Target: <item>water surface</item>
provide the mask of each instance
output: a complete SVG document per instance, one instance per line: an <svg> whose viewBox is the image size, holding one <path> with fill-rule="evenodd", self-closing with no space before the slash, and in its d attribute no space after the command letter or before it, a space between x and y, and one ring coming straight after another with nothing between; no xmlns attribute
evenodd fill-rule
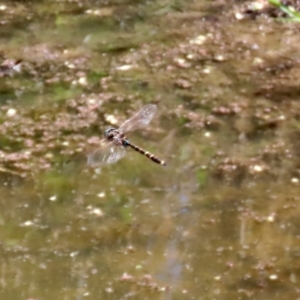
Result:
<svg viewBox="0 0 300 300"><path fill-rule="evenodd" d="M0 235L1 239L0 294L3 299L279 299L299 299L299 211L299 115L298 52L299 38L296 24L275 20L268 7L252 13L247 4L234 1L209 3L200 0L191 2L179 1L160 2L132 1L121 2L83 1L60 1L4 2L0 8L2 12L1 39L0 128L1 186ZM99 144L106 126L120 124L147 103L155 103L159 111L147 129L129 134L130 140L166 160L166 167L155 164L132 150L118 163L94 169L86 167L86 154Z"/></svg>

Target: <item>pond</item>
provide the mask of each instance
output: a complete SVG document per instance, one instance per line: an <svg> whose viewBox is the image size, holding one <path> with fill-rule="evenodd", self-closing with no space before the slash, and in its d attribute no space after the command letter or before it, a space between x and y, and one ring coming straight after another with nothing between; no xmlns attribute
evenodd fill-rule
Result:
<svg viewBox="0 0 300 300"><path fill-rule="evenodd" d="M235 1L54 1L5 1L1 3L0 50L1 59L0 70L0 234L1 240L0 291L1 299L212 299L299 299L300 254L299 189L300 167L299 36L297 23L283 21L278 10L265 2ZM105 130L110 127L117 128L146 105L158 108L138 131L128 130L125 138L166 162L166 166L154 162L134 149L123 149L121 144L114 148L123 158L112 164L87 165L87 157L102 144Z"/></svg>

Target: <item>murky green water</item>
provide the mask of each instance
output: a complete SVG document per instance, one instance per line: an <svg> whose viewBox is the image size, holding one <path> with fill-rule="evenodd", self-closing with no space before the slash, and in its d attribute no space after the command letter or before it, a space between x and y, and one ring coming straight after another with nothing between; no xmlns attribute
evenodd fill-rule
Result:
<svg viewBox="0 0 300 300"><path fill-rule="evenodd" d="M245 3L211 3L200 1L135 1L103 3L99 1L9 1L1 3L0 50L1 55L0 82L0 206L0 299L229 299L296 299L300 298L299 279L300 232L299 213L299 82L297 24L278 22L263 12L252 18ZM125 158L115 164L93 169L86 167L86 154L98 144L105 128L110 125L120 124L147 103L156 103L159 111L148 128L129 134L130 140L166 160L166 167L155 164L138 153L129 150Z"/></svg>

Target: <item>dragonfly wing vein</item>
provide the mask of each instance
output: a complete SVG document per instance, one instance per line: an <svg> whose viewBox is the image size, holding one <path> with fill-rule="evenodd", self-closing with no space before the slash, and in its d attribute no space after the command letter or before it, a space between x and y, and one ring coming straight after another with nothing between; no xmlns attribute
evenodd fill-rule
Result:
<svg viewBox="0 0 300 300"><path fill-rule="evenodd" d="M154 116L157 110L156 105L152 104L149 104L145 106L138 112L132 117L126 121L120 126L119 130L124 133L141 128L142 128L148 125Z"/></svg>
<svg viewBox="0 0 300 300"><path fill-rule="evenodd" d="M95 150L90 154L88 156L88 165L94 166L104 164L111 164L116 162L122 158L126 154L126 150L123 146L110 144L111 145L109 145L105 147L101 147Z"/></svg>

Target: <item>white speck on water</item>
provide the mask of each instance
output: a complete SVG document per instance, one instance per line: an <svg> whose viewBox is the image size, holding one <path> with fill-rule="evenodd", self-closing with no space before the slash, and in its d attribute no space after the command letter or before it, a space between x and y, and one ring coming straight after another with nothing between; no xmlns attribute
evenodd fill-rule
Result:
<svg viewBox="0 0 300 300"><path fill-rule="evenodd" d="M70 255L72 257L73 257L77 256L79 252L77 251L73 251L75 252L71 252Z"/></svg>
<svg viewBox="0 0 300 300"><path fill-rule="evenodd" d="M22 225L23 226L28 227L33 225L34 224L33 221L27 220L29 221L25 221Z"/></svg>
<svg viewBox="0 0 300 300"><path fill-rule="evenodd" d="M225 60L224 56L220 54L216 56L215 55L215 60L221 62Z"/></svg>
<svg viewBox="0 0 300 300"><path fill-rule="evenodd" d="M94 208L91 210L91 214L93 214L99 216L103 216L104 215L103 211L99 208Z"/></svg>
<svg viewBox="0 0 300 300"><path fill-rule="evenodd" d="M53 158L53 154L49 152L50 153L46 153L45 156L45 157L50 159Z"/></svg>
<svg viewBox="0 0 300 300"><path fill-rule="evenodd" d="M17 111L16 109L12 108L8 109L8 110L6 114L8 117L12 117L16 115Z"/></svg>
<svg viewBox="0 0 300 300"><path fill-rule="evenodd" d="M195 38L189 41L190 44L202 45L207 40L207 36L201 35L200 35Z"/></svg>
<svg viewBox="0 0 300 300"><path fill-rule="evenodd" d="M211 133L209 132L205 132L204 136L207 137L211 137Z"/></svg>
<svg viewBox="0 0 300 300"><path fill-rule="evenodd" d="M103 17L105 16L109 16L113 13L113 9L109 7L105 8L99 9L89 9L84 12L87 14L97 16Z"/></svg>
<svg viewBox="0 0 300 300"><path fill-rule="evenodd" d="M178 58L177 61L179 64L185 64L186 62L186 60L182 58Z"/></svg>
<svg viewBox="0 0 300 300"><path fill-rule="evenodd" d="M291 182L294 183L299 183L299 179L295 177L291 179Z"/></svg>
<svg viewBox="0 0 300 300"><path fill-rule="evenodd" d="M75 65L74 64L69 62L70 61L66 61L65 64L69 69L75 69Z"/></svg>
<svg viewBox="0 0 300 300"><path fill-rule="evenodd" d="M253 65L256 66L262 65L264 62L264 60L263 59L259 57L255 57L253 61Z"/></svg>
<svg viewBox="0 0 300 300"><path fill-rule="evenodd" d="M190 67L191 65L190 63L185 60L187 59L181 58L175 58L174 60L177 64L179 67L186 68Z"/></svg>
<svg viewBox="0 0 300 300"><path fill-rule="evenodd" d="M278 278L279 277L275 274L271 274L269 277L270 280L277 280Z"/></svg>
<svg viewBox="0 0 300 300"><path fill-rule="evenodd" d="M13 66L13 70L17 72L18 73L20 73L22 69L22 63L19 63Z"/></svg>
<svg viewBox="0 0 300 300"><path fill-rule="evenodd" d="M269 222L274 222L275 220L275 216L276 215L272 214L268 216L266 220Z"/></svg>
<svg viewBox="0 0 300 300"><path fill-rule="evenodd" d="M135 65L124 65L116 67L116 70L125 71L132 69L134 66Z"/></svg>
<svg viewBox="0 0 300 300"><path fill-rule="evenodd" d="M97 100L93 98L91 98L86 101L90 104L96 104L97 102Z"/></svg>
<svg viewBox="0 0 300 300"><path fill-rule="evenodd" d="M238 20L242 20L244 17L244 15L239 12L235 13L235 18Z"/></svg>
<svg viewBox="0 0 300 300"><path fill-rule="evenodd" d="M211 73L211 69L208 67L205 68L201 71L206 74L210 74Z"/></svg>
<svg viewBox="0 0 300 300"><path fill-rule="evenodd" d="M100 193L99 194L98 192L97 197L102 198L106 197L105 196L105 193L103 192Z"/></svg>
<svg viewBox="0 0 300 300"><path fill-rule="evenodd" d="M83 86L86 86L87 84L87 78L85 77L81 77L78 79L78 83Z"/></svg>
<svg viewBox="0 0 300 300"><path fill-rule="evenodd" d="M57 200L57 196L55 195L52 196L48 199L51 201L56 201Z"/></svg>
<svg viewBox="0 0 300 300"><path fill-rule="evenodd" d="M253 171L254 171L258 173L263 171L263 167L259 165L255 165L254 167L253 165Z"/></svg>
<svg viewBox="0 0 300 300"><path fill-rule="evenodd" d="M252 10L257 10L255 11L261 10L267 5L261 1L254 1L250 4L252 5L250 6Z"/></svg>
<svg viewBox="0 0 300 300"><path fill-rule="evenodd" d="M111 123L112 124L117 124L118 122L118 121L114 115L107 114L105 117L106 121Z"/></svg>

